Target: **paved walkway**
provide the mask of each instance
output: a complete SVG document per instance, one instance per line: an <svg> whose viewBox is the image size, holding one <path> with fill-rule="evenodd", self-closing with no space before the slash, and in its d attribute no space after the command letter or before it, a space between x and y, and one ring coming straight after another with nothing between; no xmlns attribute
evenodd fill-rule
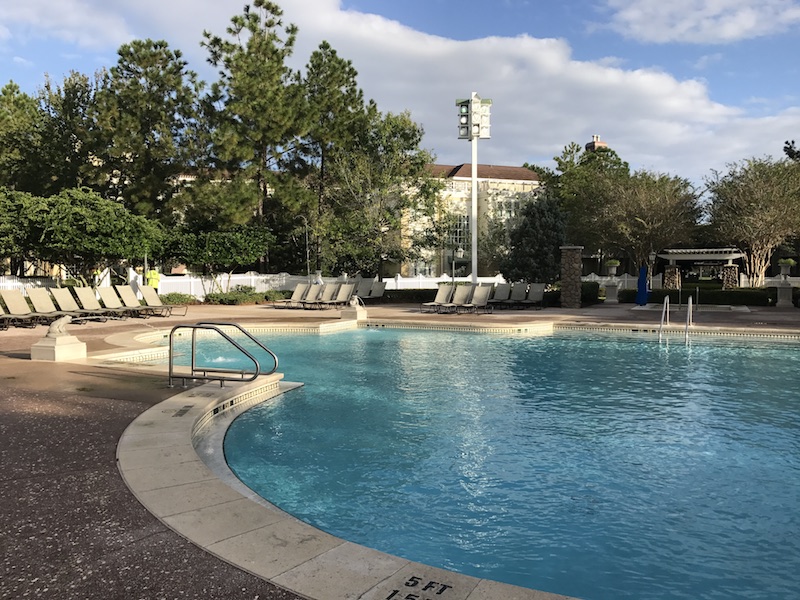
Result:
<svg viewBox="0 0 800 600"><path fill-rule="evenodd" d="M176 393L166 386L166 376L76 363L47 363L30 361L30 348L46 331L45 327L0 331L0 456L4 469L0 491L0 537L3 557L0 569L0 598L85 598L89 599L214 598L294 599L298 596L228 564L199 549L156 519L138 503L122 481L115 460L117 442L129 423L145 410ZM631 305L599 306L575 310L503 311L490 315L421 315L415 306L369 306L369 319L408 320L430 323L523 323L538 321L603 324L653 329L659 326L660 310L631 310ZM260 306L240 307L192 307L185 318L114 321L69 327L69 331L87 344L90 354L114 349L114 334L154 327L167 329L178 323L205 320L247 322L288 321L316 322L339 319L338 311L292 311ZM750 311L702 310L694 316L697 329L800 334L800 309L754 308ZM686 313L675 313L673 323L682 323Z"/></svg>

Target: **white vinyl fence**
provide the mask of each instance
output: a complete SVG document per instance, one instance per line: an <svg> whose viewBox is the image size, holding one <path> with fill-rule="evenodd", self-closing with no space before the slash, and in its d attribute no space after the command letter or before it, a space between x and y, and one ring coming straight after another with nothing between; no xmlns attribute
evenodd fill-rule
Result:
<svg viewBox="0 0 800 600"><path fill-rule="evenodd" d="M317 276L291 275L287 273L273 274L260 274L253 272L229 276L225 274L213 277L161 275L158 293L163 294L174 292L188 294L202 300L207 293L232 290L239 286L251 287L258 292L274 290L292 290L297 284L315 280ZM385 279L386 290L409 289L436 289L440 283L453 280L448 276L444 275L440 277L425 277L421 276L406 278L398 276ZM361 277L351 278L341 276L339 277L320 277L324 283L343 282L359 282ZM500 275L495 277L478 277L479 283L492 284L505 281ZM455 277L454 282L471 282L470 277Z"/></svg>

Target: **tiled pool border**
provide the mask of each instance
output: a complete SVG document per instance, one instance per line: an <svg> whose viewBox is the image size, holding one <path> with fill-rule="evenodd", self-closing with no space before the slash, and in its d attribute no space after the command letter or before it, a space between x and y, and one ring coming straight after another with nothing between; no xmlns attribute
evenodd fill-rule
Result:
<svg viewBox="0 0 800 600"><path fill-rule="evenodd" d="M394 557L332 536L296 519L259 497L231 475L222 455L222 435L235 415L257 403L271 401L298 384L283 383L278 373L247 384L230 384L224 388L213 382L182 392L150 408L131 423L119 441L116 457L123 479L140 502L163 523L213 555L291 591L315 600L340 599L383 600L407 598L454 600L554 600L566 597L467 576ZM326 333L361 327L470 331L548 335L556 331L596 331L658 334L658 328L630 325L539 322L504 326L445 325L393 320L372 320L360 324L353 321L309 326L295 326L242 323L250 332ZM163 359L167 349L140 348L126 352L99 353L91 358L102 364L137 363ZM693 335L757 337L800 340L799 334L779 331L746 331L729 328L692 328ZM124 334L135 345L150 344L167 338L169 331L154 331L136 335ZM682 328L672 327L665 331L672 335L683 332Z"/></svg>

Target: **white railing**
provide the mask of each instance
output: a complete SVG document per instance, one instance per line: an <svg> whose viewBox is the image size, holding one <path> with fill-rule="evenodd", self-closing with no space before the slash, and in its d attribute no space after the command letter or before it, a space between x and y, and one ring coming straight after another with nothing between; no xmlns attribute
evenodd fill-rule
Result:
<svg viewBox="0 0 800 600"><path fill-rule="evenodd" d="M781 287L784 281L788 281L793 287L800 287L800 277L788 277L785 279L780 275L770 277L765 277L763 287ZM740 287L750 287L749 279L747 275L743 273L740 273L739 278L739 283Z"/></svg>
<svg viewBox="0 0 800 600"><path fill-rule="evenodd" d="M48 277L22 277L10 276L0 276L0 289L16 289L21 291L24 293L26 287L53 287L58 285L58 281L56 278Z"/></svg>
<svg viewBox="0 0 800 600"><path fill-rule="evenodd" d="M616 282L619 289L638 289L638 276L630 274L622 274L618 276L601 276L593 273L586 276L582 276L581 280L585 282L597 282L602 288L612 282ZM657 274L652 277L651 289L661 289L663 274Z"/></svg>
<svg viewBox="0 0 800 600"><path fill-rule="evenodd" d="M207 293L231 290L238 286L253 287L258 293L273 290L291 290L299 283L305 283L316 276L280 274L266 274L249 273L233 275L229 278L227 274L218 275L214 278L185 275L175 276L162 274L159 284L159 293L164 294L173 292L187 294L202 300ZM452 281L451 277L443 275L438 277L427 277L423 276L407 277L398 276L384 279L386 283L386 290L419 289L437 289L440 283ZM321 277L323 283L346 282L359 282L361 277L351 278L341 276L339 277ZM500 275L493 277L478 277L479 283L488 284L501 283L505 281ZM455 282L471 282L471 276L453 278Z"/></svg>

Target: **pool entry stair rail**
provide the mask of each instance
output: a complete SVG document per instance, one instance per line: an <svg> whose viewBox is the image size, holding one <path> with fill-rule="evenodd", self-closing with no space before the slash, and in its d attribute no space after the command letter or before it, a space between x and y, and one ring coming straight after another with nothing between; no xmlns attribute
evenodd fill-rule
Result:
<svg viewBox="0 0 800 600"><path fill-rule="evenodd" d="M658 337L659 343L662 341L662 337L664 325L670 325L669 319L670 317L669 313L670 305L669 296L665 296L663 305L662 309L661 318Z"/></svg>
<svg viewBox="0 0 800 600"><path fill-rule="evenodd" d="M689 329L693 324L693 309L692 298L691 294L688 298L687 307L687 313L685 329L685 343L688 344L689 340Z"/></svg>
<svg viewBox="0 0 800 600"><path fill-rule="evenodd" d="M195 324L183 324L173 327L169 336L169 365L168 386L173 388L175 379L182 379L185 388L187 379L215 381L220 381L220 387L224 387L225 381L248 382L253 381L261 375L270 375L278 369L278 357L256 338L238 324L222 322L200 322ZM252 370L204 366L198 366L196 362L197 354L197 335L199 331L204 332L210 331L214 332L223 338L235 348L252 363ZM191 347L189 372L181 374L176 372L174 359L176 355L174 347L174 340L176 332L182 329L191 329ZM270 372L262 372L261 366L256 357L221 328L235 328L271 356L274 364Z"/></svg>
<svg viewBox="0 0 800 600"><path fill-rule="evenodd" d="M665 296L661 315L661 319L658 334L659 343L661 343L663 336L663 330L665 325L670 325L670 301L669 296ZM687 311L684 335L685 343L688 344L690 327L693 326L693 297L690 295L687 302Z"/></svg>

